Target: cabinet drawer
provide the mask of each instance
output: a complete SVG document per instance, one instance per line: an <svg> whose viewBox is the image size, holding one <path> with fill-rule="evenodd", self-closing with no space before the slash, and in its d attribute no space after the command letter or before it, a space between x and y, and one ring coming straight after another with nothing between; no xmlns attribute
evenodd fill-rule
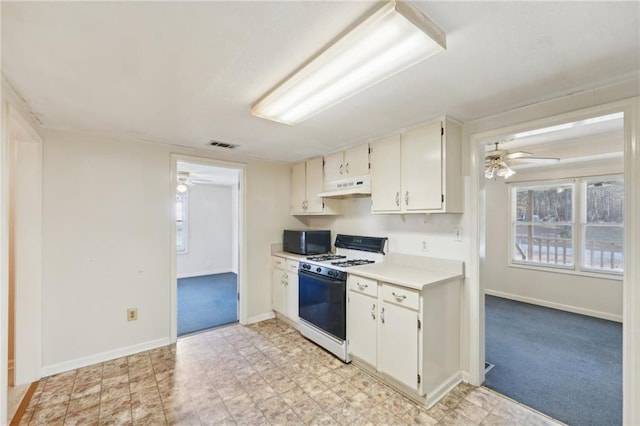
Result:
<svg viewBox="0 0 640 426"><path fill-rule="evenodd" d="M286 260L283 258L272 256L271 259L271 264L272 268L285 269Z"/></svg>
<svg viewBox="0 0 640 426"><path fill-rule="evenodd" d="M347 280L347 285L350 290L355 291L372 296L373 297L377 297L377 281L370 279L354 275L349 274Z"/></svg>
<svg viewBox="0 0 640 426"><path fill-rule="evenodd" d="M402 287L395 286L390 284L384 283L382 286L382 296L383 300L392 303L412 309L419 310L419 293L418 291Z"/></svg>
<svg viewBox="0 0 640 426"><path fill-rule="evenodd" d="M298 261L290 260L286 260L286 269L288 272L297 273L298 269L299 262Z"/></svg>

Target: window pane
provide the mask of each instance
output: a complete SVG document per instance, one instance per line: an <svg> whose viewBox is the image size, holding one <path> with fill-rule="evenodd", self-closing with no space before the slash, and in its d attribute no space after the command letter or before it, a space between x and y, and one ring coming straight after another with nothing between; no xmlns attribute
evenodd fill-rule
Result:
<svg viewBox="0 0 640 426"><path fill-rule="evenodd" d="M587 183L586 190L587 195L586 208L586 223L594 223L623 224L624 200L624 188L623 181L596 181Z"/></svg>
<svg viewBox="0 0 640 426"><path fill-rule="evenodd" d="M624 231L622 226L608 226L586 225L585 229L583 259L582 263L584 268L613 272L623 272L623 235Z"/></svg>
<svg viewBox="0 0 640 426"><path fill-rule="evenodd" d="M539 188L516 188L516 217L518 222L561 222L568 223L572 221L572 184L559 185Z"/></svg>
<svg viewBox="0 0 640 426"><path fill-rule="evenodd" d="M572 235L573 229L572 225L555 225L541 224L537 225L531 224L528 225L520 224L515 225L515 243L513 249L512 257L514 261L550 265L572 266L574 262L572 239Z"/></svg>

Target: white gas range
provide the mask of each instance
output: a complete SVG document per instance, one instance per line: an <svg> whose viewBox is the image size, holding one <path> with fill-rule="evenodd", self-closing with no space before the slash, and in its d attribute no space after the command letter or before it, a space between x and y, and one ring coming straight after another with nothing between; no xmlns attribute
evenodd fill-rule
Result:
<svg viewBox="0 0 640 426"><path fill-rule="evenodd" d="M350 267L364 265L384 261L387 238L345 235L338 234L335 241L336 253L330 254L311 256L299 262L299 306L300 330L303 335L326 349L345 362L349 362L346 341L346 280L347 274L346 270Z"/></svg>

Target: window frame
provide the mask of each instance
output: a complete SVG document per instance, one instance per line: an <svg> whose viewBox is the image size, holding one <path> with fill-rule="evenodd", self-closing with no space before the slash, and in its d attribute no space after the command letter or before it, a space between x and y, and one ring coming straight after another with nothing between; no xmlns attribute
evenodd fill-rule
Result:
<svg viewBox="0 0 640 426"><path fill-rule="evenodd" d="M602 278L616 280L622 280L624 271L605 270L583 267L584 247L586 223L586 187L589 182L605 180L619 180L624 184L624 173L608 175L596 175L563 179L540 181L507 182L509 198L509 221L508 225L509 233L508 263L509 267L567 274ZM533 224L538 222L517 222L517 191L528 188L541 189L569 184L572 189L572 222L555 222L559 225L570 225L572 230L572 240L573 261L572 265L567 265L548 263L540 263L520 260L515 256L517 231L515 226ZM624 217L622 226L624 227Z"/></svg>
<svg viewBox="0 0 640 426"><path fill-rule="evenodd" d="M188 254L189 228L189 200L188 191L183 193L177 192L176 195L175 207L174 208L176 232L176 254L181 255ZM182 222L182 233L183 246L182 250L179 249L177 244L178 242L178 235L181 233L178 229L178 222ZM177 204L180 197L182 200L182 221L178 219L177 210Z"/></svg>

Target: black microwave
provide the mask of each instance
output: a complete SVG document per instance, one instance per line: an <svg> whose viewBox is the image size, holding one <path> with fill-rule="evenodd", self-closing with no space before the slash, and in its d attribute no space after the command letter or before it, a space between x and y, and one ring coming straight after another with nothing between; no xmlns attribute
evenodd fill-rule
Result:
<svg viewBox="0 0 640 426"><path fill-rule="evenodd" d="M331 252L331 234L329 230L284 230L283 235L283 250L286 252L305 255L322 254Z"/></svg>

